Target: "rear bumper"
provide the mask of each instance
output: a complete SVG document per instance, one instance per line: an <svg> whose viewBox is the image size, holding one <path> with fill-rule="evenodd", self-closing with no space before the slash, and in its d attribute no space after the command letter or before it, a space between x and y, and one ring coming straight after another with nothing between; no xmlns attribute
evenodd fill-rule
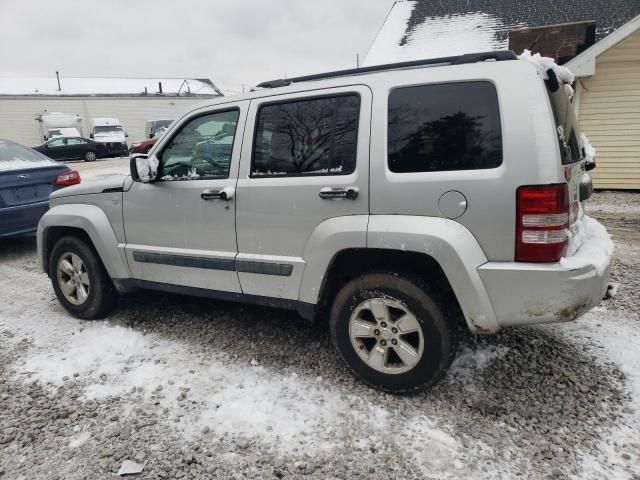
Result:
<svg viewBox="0 0 640 480"><path fill-rule="evenodd" d="M0 208L0 238L25 235L35 233L39 220L49 210L49 202L47 201L24 205L14 207Z"/></svg>
<svg viewBox="0 0 640 480"><path fill-rule="evenodd" d="M610 262L603 268L590 264L586 264L579 267L564 267L560 263L548 264L490 262L479 267L478 271L493 305L498 323L503 327L569 321L577 318L599 304L607 290L610 268Z"/></svg>

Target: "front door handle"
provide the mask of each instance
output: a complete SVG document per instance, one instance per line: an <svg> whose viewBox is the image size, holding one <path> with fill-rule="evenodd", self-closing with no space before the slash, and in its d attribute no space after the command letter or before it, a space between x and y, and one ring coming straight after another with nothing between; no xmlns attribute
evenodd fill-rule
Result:
<svg viewBox="0 0 640 480"><path fill-rule="evenodd" d="M201 199L206 200L214 200L218 199L227 201L231 200L234 196L235 191L234 187L227 186L220 190L212 190L208 189L203 191L201 194Z"/></svg>
<svg viewBox="0 0 640 480"><path fill-rule="evenodd" d="M319 193L320 199L345 199L354 200L358 197L359 191L358 187L351 186L344 188L338 188L326 187L322 188Z"/></svg>

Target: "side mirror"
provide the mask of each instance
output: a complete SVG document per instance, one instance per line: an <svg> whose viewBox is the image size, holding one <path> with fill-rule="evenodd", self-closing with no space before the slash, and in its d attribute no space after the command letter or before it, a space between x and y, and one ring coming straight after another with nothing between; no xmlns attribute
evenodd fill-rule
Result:
<svg viewBox="0 0 640 480"><path fill-rule="evenodd" d="M125 137L129 137L129 135L126 131L125 133Z"/></svg>
<svg viewBox="0 0 640 480"><path fill-rule="evenodd" d="M94 138L94 134L92 133L90 133L90 138L93 139Z"/></svg>
<svg viewBox="0 0 640 480"><path fill-rule="evenodd" d="M156 180L159 162L155 155L149 156L145 154L135 154L130 159L130 171L132 179L143 183L150 183Z"/></svg>

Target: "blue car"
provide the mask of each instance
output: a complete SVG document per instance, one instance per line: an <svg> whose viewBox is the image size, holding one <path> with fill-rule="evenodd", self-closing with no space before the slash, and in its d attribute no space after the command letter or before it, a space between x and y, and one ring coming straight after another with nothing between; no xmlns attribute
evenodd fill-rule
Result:
<svg viewBox="0 0 640 480"><path fill-rule="evenodd" d="M49 207L49 196L51 192L67 186L80 183L80 176L78 172L70 169L65 165L54 161L31 149L10 141L0 139L0 238L28 235L36 232L39 220Z"/></svg>

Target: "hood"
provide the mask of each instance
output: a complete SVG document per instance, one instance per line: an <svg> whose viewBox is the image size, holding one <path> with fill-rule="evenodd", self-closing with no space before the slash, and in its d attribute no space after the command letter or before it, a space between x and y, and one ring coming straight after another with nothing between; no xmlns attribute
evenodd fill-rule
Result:
<svg viewBox="0 0 640 480"><path fill-rule="evenodd" d="M50 199L53 200L64 197L91 194L103 193L105 189L113 189L122 188L127 177L126 175L122 174L123 175L114 174L113 176L99 180L88 180L82 179L82 183L72 186L63 188L54 192L50 195Z"/></svg>

